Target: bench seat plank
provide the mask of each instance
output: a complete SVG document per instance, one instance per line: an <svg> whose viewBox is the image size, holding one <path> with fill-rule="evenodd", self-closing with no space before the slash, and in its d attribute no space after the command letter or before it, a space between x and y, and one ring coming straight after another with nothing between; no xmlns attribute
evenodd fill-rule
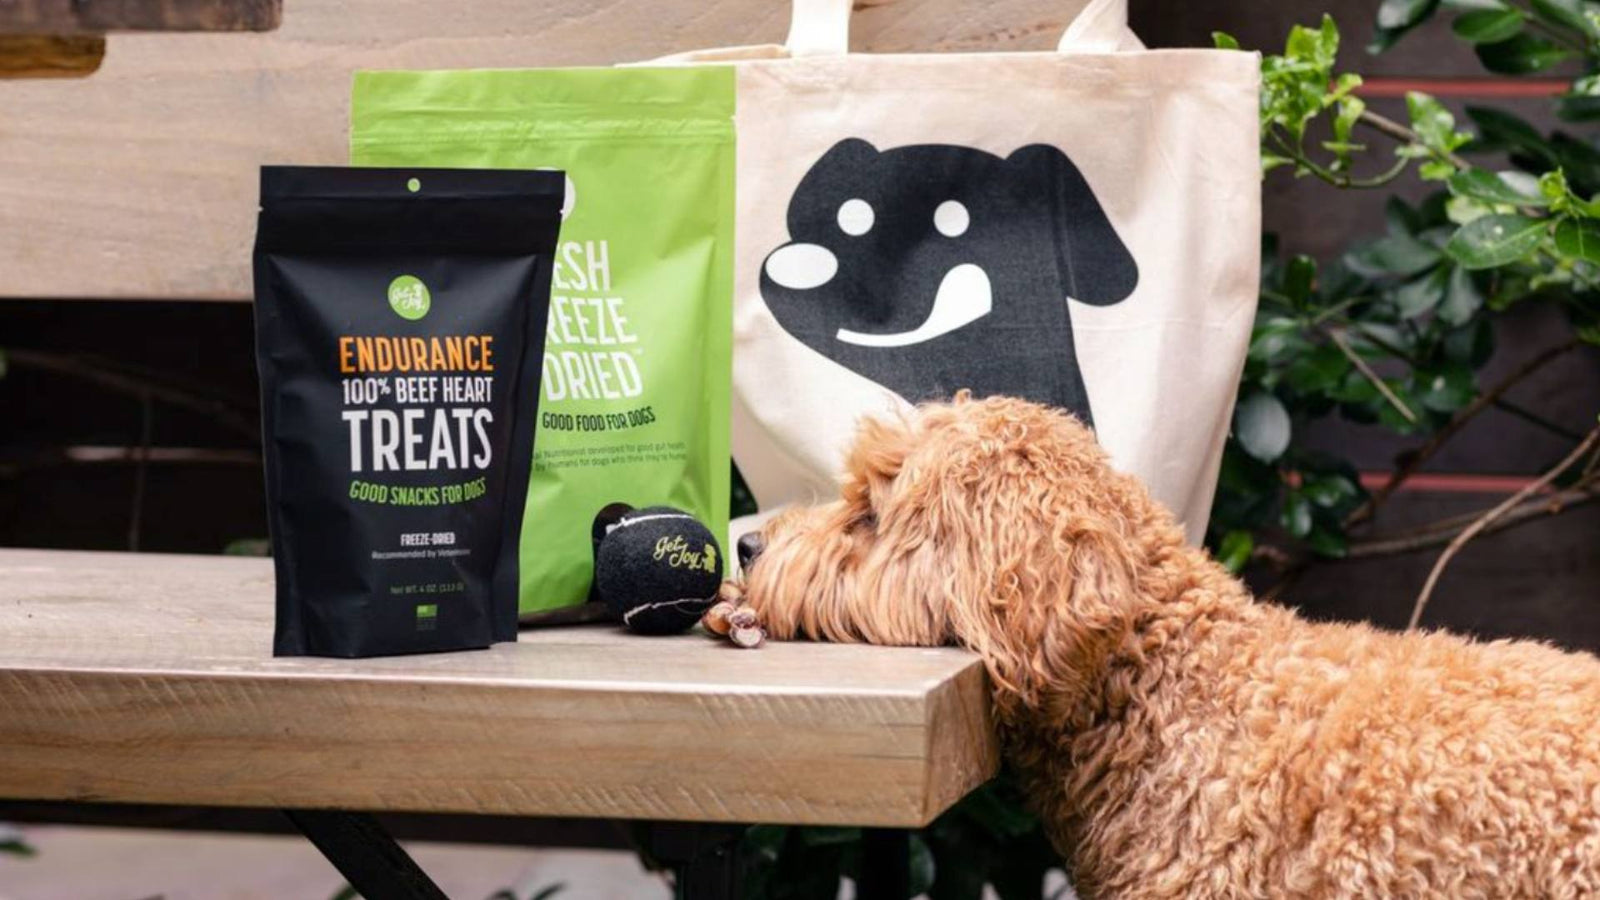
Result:
<svg viewBox="0 0 1600 900"><path fill-rule="evenodd" d="M672 638L636 638L606 627L524 632L519 642L481 651L364 660L274 659L269 654L273 606L270 562L261 559L0 550L0 797L25 799L894 826L922 825L994 773L998 765L982 665L964 650L775 643L753 653L695 634Z"/></svg>

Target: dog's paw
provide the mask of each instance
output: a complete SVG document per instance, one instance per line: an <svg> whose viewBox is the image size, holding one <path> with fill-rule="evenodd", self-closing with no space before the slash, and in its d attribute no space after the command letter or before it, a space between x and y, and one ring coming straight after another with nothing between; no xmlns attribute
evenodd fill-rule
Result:
<svg viewBox="0 0 1600 900"><path fill-rule="evenodd" d="M738 646L747 649L756 649L764 643L766 634L760 623L759 617L753 609L743 604L744 594L742 586L732 581L725 581L719 589L717 602L703 615L701 622L706 631L713 636L726 637Z"/></svg>

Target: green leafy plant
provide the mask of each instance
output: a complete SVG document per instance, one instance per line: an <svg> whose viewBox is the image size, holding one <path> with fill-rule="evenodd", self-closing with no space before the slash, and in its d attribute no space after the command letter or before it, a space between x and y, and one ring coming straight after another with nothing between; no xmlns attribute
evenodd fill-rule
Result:
<svg viewBox="0 0 1600 900"><path fill-rule="evenodd" d="M1474 536L1595 499L1600 475L1576 461L1551 474L1559 502L1529 494L1516 506L1395 534L1371 534L1377 511L1393 492L1485 408L1507 409L1584 446L1588 436L1568 433L1505 396L1516 383L1581 344L1600 344L1600 155L1588 141L1558 132L1548 136L1505 111L1468 106L1466 127L1435 97L1409 93L1405 124L1374 113L1358 95L1360 77L1336 72L1340 31L1327 16L1318 28L1294 27L1281 54L1263 58L1262 137L1264 169L1319 179L1339 188L1377 190L1408 174L1439 187L1417 206L1389 198L1386 234L1325 263L1300 255L1282 258L1273 239L1265 242L1262 294L1211 524L1209 543L1219 560L1238 571L1254 560L1271 564L1282 577L1271 592L1280 592L1315 562L1444 547L1443 565L1456 538ZM1385 484L1368 493L1347 460L1309 450L1302 439L1307 424L1332 416L1379 426L1420 443L1401 458ZM1528 359L1500 384L1480 385L1478 372L1494 351L1494 317L1523 303L1551 304L1565 311L1573 337ZM1550 0L1523 9L1493 0L1470 0L1454 27L1482 51L1496 35L1575 31L1579 20ZM1436 9L1439 4L1388 1L1378 13L1385 47ZM1589 66L1600 67L1600 48L1590 36L1580 43ZM1412 622L1419 621L1437 572L1416 600ZM1560 102L1569 106L1591 79L1582 78ZM1218 34L1218 46L1238 46L1232 38Z"/></svg>
<svg viewBox="0 0 1600 900"><path fill-rule="evenodd" d="M927 895L933 900L978 900L988 885L1001 900L1040 900L1049 871L1063 867L1034 816L1027 812L1014 782L1003 777L968 796L926 829L912 835L906 861L911 875L909 896ZM838 894L841 877L858 878L862 859L861 829L853 828L798 828L757 825L746 834L743 850L750 868L746 878L746 897L779 900L833 900Z"/></svg>

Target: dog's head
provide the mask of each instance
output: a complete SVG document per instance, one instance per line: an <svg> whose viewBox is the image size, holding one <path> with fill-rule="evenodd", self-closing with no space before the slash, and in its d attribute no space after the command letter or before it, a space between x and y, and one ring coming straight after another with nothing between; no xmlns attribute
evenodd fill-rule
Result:
<svg viewBox="0 0 1600 900"><path fill-rule="evenodd" d="M1092 664L1128 629L1152 562L1182 545L1181 532L1134 478L1113 471L1091 432L1069 415L1021 400L1000 397L977 401L962 397L951 403L928 405L902 421L866 421L850 454L840 500L784 513L740 544L747 561L743 592L773 637L928 646L959 643L984 655L999 694L1033 706L1047 693L1093 677Z"/></svg>
<svg viewBox="0 0 1600 900"><path fill-rule="evenodd" d="M1055 353L1071 353L1067 298L1102 306L1128 298L1138 281L1138 268L1078 168L1055 146L1028 145L1003 158L979 149L953 145L913 145L882 150L853 137L837 143L814 164L797 186L786 213L790 241L773 250L762 264L760 294L780 326L815 351L913 401L945 396L983 376L989 358L1023 338L1040 341ZM953 357L967 361L948 376L967 375L966 381L941 385L942 362Z"/></svg>

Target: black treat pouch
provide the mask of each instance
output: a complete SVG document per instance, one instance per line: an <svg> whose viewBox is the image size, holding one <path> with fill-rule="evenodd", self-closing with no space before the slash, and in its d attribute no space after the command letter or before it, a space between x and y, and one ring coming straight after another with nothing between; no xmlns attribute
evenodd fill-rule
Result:
<svg viewBox="0 0 1600 900"><path fill-rule="evenodd" d="M261 172L261 205L255 254L256 325L270 526L277 580L275 655L366 656L473 648L516 638L519 540L533 448L545 328L564 180L561 172L538 171L266 167Z"/></svg>

